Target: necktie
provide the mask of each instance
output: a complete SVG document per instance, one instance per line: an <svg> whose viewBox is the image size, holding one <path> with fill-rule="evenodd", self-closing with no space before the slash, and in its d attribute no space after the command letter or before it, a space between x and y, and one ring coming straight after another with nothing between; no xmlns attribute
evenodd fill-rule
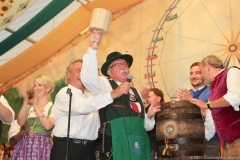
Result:
<svg viewBox="0 0 240 160"><path fill-rule="evenodd" d="M135 112L139 113L139 110L137 105L133 102L129 102L132 108Z"/></svg>
<svg viewBox="0 0 240 160"><path fill-rule="evenodd" d="M133 96L134 99L133 100L137 101L136 100L136 97L133 95L131 95L129 92L129 97L130 95L129 100L129 102L132 108L135 112L139 113L139 111L138 107L136 103L131 101L130 99L132 99L130 97Z"/></svg>
<svg viewBox="0 0 240 160"><path fill-rule="evenodd" d="M138 106L133 102L129 102L132 107L132 108L135 112L139 113Z"/></svg>

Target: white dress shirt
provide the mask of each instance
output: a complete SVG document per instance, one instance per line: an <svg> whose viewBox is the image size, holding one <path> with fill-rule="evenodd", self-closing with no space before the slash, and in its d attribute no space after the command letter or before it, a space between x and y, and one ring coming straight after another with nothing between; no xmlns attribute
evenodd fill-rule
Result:
<svg viewBox="0 0 240 160"><path fill-rule="evenodd" d="M3 95L1 95L0 98L0 102L11 111L12 115L12 119L11 123L7 123L0 118L1 121L5 124L11 124L14 120L15 114L13 110L10 106L9 104Z"/></svg>
<svg viewBox="0 0 240 160"><path fill-rule="evenodd" d="M228 89L227 93L223 96L224 99L229 102L234 109L235 111L239 111L240 99L240 70L236 68L230 68L227 74L227 87Z"/></svg>
<svg viewBox="0 0 240 160"><path fill-rule="evenodd" d="M98 75L98 65L97 58L96 53L97 55L97 50L93 50L92 48L89 48L84 56L83 61L83 63L81 73L81 77L80 77L85 87L95 95L107 92L112 91L112 88L109 82L105 77L101 76ZM145 112L144 125L144 126L147 131L152 130L155 124L154 116L152 119L150 119L148 118L146 113ZM118 82L117 82L118 84L120 83Z"/></svg>
<svg viewBox="0 0 240 160"><path fill-rule="evenodd" d="M72 92L71 112L70 127L70 132L69 137L71 138L82 139L93 140L97 139L99 127L100 127L100 122L98 113L97 109L98 110L113 102L110 92L108 92L94 96L90 96L85 90L83 94L82 91L68 84L68 85L60 90L57 94L55 99L54 108L54 122L55 126L53 130L53 135L57 137L67 137L68 121L69 106L70 96L66 93L68 88L70 88Z"/></svg>

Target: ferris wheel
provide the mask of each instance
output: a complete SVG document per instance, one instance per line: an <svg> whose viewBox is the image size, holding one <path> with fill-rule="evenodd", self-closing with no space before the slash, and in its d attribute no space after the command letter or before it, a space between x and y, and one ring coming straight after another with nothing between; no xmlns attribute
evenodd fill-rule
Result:
<svg viewBox="0 0 240 160"><path fill-rule="evenodd" d="M146 52L146 61L144 77L147 81L146 84L153 88L163 86L168 96L171 97L179 86L181 88L189 85L189 68L191 64L197 61L201 61L205 56L213 54L222 59L226 67L235 66L240 66L240 42L239 38L240 34L240 18L239 20L240 10L236 7L240 5L240 1L236 0L222 0L221 3L217 0L173 0L170 5L162 6L165 11L164 15L161 17L157 26L153 27L151 34L153 34L152 38Z"/></svg>

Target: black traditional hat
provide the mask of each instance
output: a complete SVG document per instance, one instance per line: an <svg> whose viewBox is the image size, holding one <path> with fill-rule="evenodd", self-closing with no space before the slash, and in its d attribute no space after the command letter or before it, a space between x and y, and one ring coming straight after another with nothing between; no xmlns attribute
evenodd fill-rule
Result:
<svg viewBox="0 0 240 160"><path fill-rule="evenodd" d="M109 70L109 65L114 61L119 59L123 59L127 61L125 62L128 62L129 66L130 69L131 66L133 61L133 57L129 54L120 54L122 53L115 51L117 52L113 52L108 55L105 63L102 65L101 70L102 74L108 77L110 76L107 74L108 68Z"/></svg>

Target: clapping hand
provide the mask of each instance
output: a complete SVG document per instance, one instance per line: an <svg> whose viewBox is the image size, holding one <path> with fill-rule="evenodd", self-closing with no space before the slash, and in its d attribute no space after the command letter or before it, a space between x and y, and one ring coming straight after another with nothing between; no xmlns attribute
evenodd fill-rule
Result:
<svg viewBox="0 0 240 160"><path fill-rule="evenodd" d="M27 90L28 92L28 86L25 82L22 87L22 92L23 98L25 103L28 103L29 100Z"/></svg>
<svg viewBox="0 0 240 160"><path fill-rule="evenodd" d="M151 103L149 107L147 115L149 119L152 119L156 114L156 113L160 111L161 106L154 103L155 102L149 102Z"/></svg>
<svg viewBox="0 0 240 160"><path fill-rule="evenodd" d="M191 101L193 98L190 93L187 89L184 89L178 88L176 91L177 98L180 100Z"/></svg>
<svg viewBox="0 0 240 160"><path fill-rule="evenodd" d="M140 93L143 99L146 100L148 98L148 94L150 90L147 86L142 86L140 89Z"/></svg>

